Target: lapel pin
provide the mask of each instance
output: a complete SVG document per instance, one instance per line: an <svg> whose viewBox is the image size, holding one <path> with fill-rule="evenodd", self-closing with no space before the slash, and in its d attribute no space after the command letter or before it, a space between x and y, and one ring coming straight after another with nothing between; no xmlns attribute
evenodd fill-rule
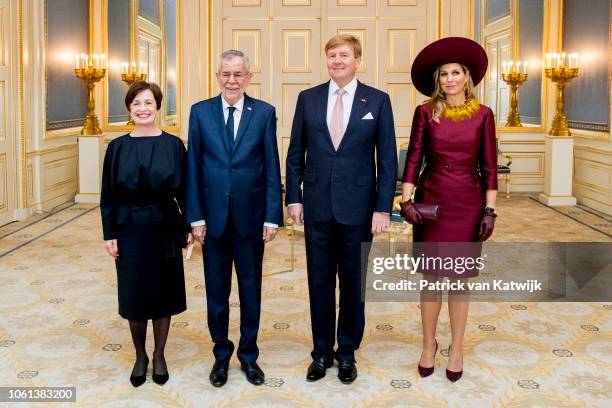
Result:
<svg viewBox="0 0 612 408"><path fill-rule="evenodd" d="M362 99L360 100L362 103L366 103L368 101L364 98L360 98Z"/></svg>
<svg viewBox="0 0 612 408"><path fill-rule="evenodd" d="M247 110L251 111L253 109L251 108L253 107L249 106L248 105Z"/></svg>

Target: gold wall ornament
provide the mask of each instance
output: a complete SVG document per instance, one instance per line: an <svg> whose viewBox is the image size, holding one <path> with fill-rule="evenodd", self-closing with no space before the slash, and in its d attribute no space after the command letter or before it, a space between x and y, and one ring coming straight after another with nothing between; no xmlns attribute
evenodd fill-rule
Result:
<svg viewBox="0 0 612 408"><path fill-rule="evenodd" d="M135 62L131 64L125 62L121 64L121 77L122 81L126 83L129 88L134 82L139 81L146 81L147 77L147 65L141 62L137 70ZM135 123L129 112L128 117L127 125L135 125Z"/></svg>
<svg viewBox="0 0 612 408"><path fill-rule="evenodd" d="M88 109L80 135L97 135L102 134L97 116L95 113L95 106L94 91L95 83L101 80L106 75L106 66L104 54L100 55L94 54L90 57L89 55L82 54L80 55L75 55L76 66L75 67L75 75L82 80L87 85L88 91L88 98L87 107Z"/></svg>
<svg viewBox="0 0 612 408"><path fill-rule="evenodd" d="M528 79L527 68L527 61L523 62L520 61L516 62L511 61L508 63L503 62L503 65L501 77L504 82L509 85L511 89L510 98L510 110L507 119L506 127L522 127L520 116L518 109L518 88ZM521 74L521 64L523 67L523 71Z"/></svg>
<svg viewBox="0 0 612 408"><path fill-rule="evenodd" d="M546 54L545 76L557 84L556 108L556 112L551 125L551 129L548 135L559 136L571 136L567 118L564 113L564 91L566 84L570 82L577 77L579 72L578 63L579 54L570 54L566 56L566 53L559 54Z"/></svg>

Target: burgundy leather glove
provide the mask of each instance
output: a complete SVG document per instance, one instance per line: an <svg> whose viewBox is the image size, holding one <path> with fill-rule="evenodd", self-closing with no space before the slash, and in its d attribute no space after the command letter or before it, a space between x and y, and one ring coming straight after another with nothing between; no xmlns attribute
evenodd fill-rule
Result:
<svg viewBox="0 0 612 408"><path fill-rule="evenodd" d="M423 219L421 213L417 210L413 203L411 199L400 203L401 210L400 214L408 223L413 224L423 224Z"/></svg>
<svg viewBox="0 0 612 408"><path fill-rule="evenodd" d="M485 212L481 220L480 224L478 241L483 242L487 240L492 234L494 230L495 218L498 216L493 212Z"/></svg>

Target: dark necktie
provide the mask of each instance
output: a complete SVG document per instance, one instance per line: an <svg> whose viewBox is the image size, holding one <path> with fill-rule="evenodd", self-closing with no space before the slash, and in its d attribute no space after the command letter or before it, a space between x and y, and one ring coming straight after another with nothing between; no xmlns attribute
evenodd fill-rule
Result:
<svg viewBox="0 0 612 408"><path fill-rule="evenodd" d="M227 108L229 112L228 118L226 124L226 130L230 151L232 151L234 147L234 116L233 116L236 109L235 107L231 106Z"/></svg>

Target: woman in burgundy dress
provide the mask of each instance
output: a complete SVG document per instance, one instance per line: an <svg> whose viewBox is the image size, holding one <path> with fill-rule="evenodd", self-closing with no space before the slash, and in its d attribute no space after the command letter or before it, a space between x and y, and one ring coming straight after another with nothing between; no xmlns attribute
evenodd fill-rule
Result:
<svg viewBox="0 0 612 408"><path fill-rule="evenodd" d="M487 69L487 55L480 45L466 38L450 37L435 42L423 49L415 59L411 74L415 88L431 98L415 109L403 180L402 215L413 227L413 242L423 244L425 255L480 257L481 244L468 244L458 252L454 243L482 242L489 238L493 231L497 190L497 160L495 126L492 110L478 103L473 93L473 87L481 81ZM465 291L449 291L449 312L452 336L446 373L449 380L456 381L462 376L463 339L467 322L468 302ZM435 338L436 326L441 307L439 293L430 299L431 291L421 293L421 311L423 334L423 348L418 367L419 374L424 377L432 374L438 344ZM476 276L478 271L474 268L460 274L454 270L423 269L424 279L434 281L444 277L454 280ZM426 221L414 203L439 205L438 221Z"/></svg>

